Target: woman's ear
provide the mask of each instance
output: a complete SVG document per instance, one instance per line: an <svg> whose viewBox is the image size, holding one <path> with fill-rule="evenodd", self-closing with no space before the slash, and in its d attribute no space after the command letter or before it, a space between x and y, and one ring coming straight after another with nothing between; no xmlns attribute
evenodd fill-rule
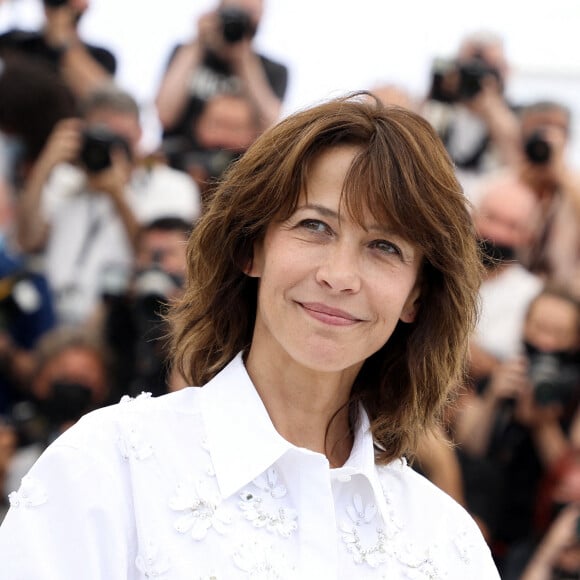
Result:
<svg viewBox="0 0 580 580"><path fill-rule="evenodd" d="M251 254L249 255L243 268L243 272L250 277L260 278L262 276L263 262L263 241L255 241L253 245Z"/></svg>
<svg viewBox="0 0 580 580"><path fill-rule="evenodd" d="M406 323L410 323L414 322L420 305L420 287L418 283L408 297L404 305L400 316L400 320Z"/></svg>

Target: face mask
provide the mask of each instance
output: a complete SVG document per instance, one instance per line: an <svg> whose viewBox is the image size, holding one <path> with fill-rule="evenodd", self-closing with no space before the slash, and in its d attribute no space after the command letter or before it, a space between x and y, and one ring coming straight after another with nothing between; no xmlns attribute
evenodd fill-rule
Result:
<svg viewBox="0 0 580 580"><path fill-rule="evenodd" d="M76 420L91 409L92 392L90 388L80 383L64 380L53 381L50 386L51 396L47 399L40 401L41 412L52 424L57 425Z"/></svg>
<svg viewBox="0 0 580 580"><path fill-rule="evenodd" d="M482 258L483 264L486 269L493 269L503 263L515 260L515 252L514 248L509 246L496 244L487 239L480 239L479 244L482 254Z"/></svg>
<svg viewBox="0 0 580 580"><path fill-rule="evenodd" d="M551 580L580 580L580 571L576 570L577 571L570 571L564 570L560 568L554 568L552 571Z"/></svg>

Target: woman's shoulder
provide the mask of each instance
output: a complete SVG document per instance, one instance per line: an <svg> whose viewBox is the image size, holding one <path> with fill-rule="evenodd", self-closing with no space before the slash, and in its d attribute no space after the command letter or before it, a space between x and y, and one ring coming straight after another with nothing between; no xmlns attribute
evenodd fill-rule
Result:
<svg viewBox="0 0 580 580"><path fill-rule="evenodd" d="M480 567L489 571L489 578L497 578L490 551L476 523L464 507L425 477L416 471L403 460L397 460L387 465L376 468L392 520L397 522L405 536L411 538L416 546L427 545L435 558L455 559L458 566L470 570Z"/></svg>
<svg viewBox="0 0 580 580"><path fill-rule="evenodd" d="M94 453L113 444L117 445L119 441L137 431L147 432L152 439L163 440L165 436L170 436L172 427L179 423L192 424L191 417L199 413L198 393L200 389L190 387L154 398L150 393L144 392L134 397L125 395L118 403L103 407L86 414L76 423L55 440L51 447L65 447L82 449Z"/></svg>

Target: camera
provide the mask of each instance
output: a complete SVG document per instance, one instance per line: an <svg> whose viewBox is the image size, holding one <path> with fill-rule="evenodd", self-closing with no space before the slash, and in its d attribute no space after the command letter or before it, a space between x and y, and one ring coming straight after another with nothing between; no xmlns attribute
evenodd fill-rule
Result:
<svg viewBox="0 0 580 580"><path fill-rule="evenodd" d="M244 38L251 38L256 33L250 15L242 9L235 7L226 7L219 11L222 29L222 34L225 41L230 44L236 43L240 41Z"/></svg>
<svg viewBox="0 0 580 580"><path fill-rule="evenodd" d="M113 132L103 127L92 127L83 130L82 143L79 158L80 162L89 173L97 173L110 167L112 163L111 152L114 147L119 147L123 149L129 158L131 158L131 154L129 145L125 139Z"/></svg>
<svg viewBox="0 0 580 580"><path fill-rule="evenodd" d="M470 60L463 62L438 58L434 62L432 69L432 79L429 95L430 99L449 104L472 99L482 90L482 81L485 77L492 76L501 81L500 73L479 57L475 57Z"/></svg>
<svg viewBox="0 0 580 580"><path fill-rule="evenodd" d="M533 164L540 165L548 163L551 157L551 145L545 138L542 131L533 131L524 142L524 151L527 159Z"/></svg>
<svg viewBox="0 0 580 580"><path fill-rule="evenodd" d="M565 360L556 353L550 353L535 351L528 355L529 370L528 375L533 387L535 400L540 405L546 405L554 403L567 404L574 398L580 385L580 365L577 360Z"/></svg>
<svg viewBox="0 0 580 580"><path fill-rule="evenodd" d="M43 0L45 6L55 8L63 6L67 4L69 0Z"/></svg>

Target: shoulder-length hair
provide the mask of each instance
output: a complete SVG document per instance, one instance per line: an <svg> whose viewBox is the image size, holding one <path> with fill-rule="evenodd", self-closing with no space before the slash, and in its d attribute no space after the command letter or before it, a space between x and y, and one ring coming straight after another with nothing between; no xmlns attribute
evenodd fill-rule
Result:
<svg viewBox="0 0 580 580"><path fill-rule="evenodd" d="M249 349L256 315L257 281L243 272L251 261L254 243L263 236L269 223L291 216L304 190L312 162L321 152L338 145L354 145L359 149L345 180L342 194L343 206L360 224L366 208L410 239L425 256L419 275L421 287L420 304L415 323L399 323L387 344L365 361L351 392L350 411L362 403L369 416L380 462L414 452L419 435L433 425L449 396L464 374L468 340L476 322L481 268L479 252L467 204L446 151L430 124L417 114L401 108L384 106L369 94L361 93L333 100L293 114L265 132L227 172L207 210L196 225L188 246L188 282L184 295L171 311L173 364L192 385L203 385L221 370L239 351Z"/></svg>

